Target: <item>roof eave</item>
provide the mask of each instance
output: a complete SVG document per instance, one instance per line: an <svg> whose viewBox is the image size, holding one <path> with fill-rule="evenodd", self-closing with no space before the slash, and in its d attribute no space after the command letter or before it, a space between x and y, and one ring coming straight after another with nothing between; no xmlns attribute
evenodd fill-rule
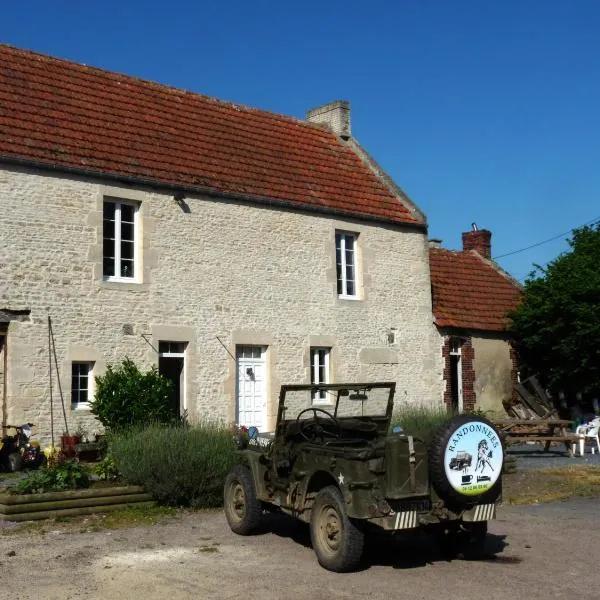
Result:
<svg viewBox="0 0 600 600"><path fill-rule="evenodd" d="M260 206L266 206L283 208L300 212L314 213L402 227L424 233L428 232L426 224L421 222L412 222L382 217L365 213L336 209L329 207L305 204L276 198L262 197L222 191L211 188L186 184L177 184L160 180L127 175L121 175L88 168L63 165L8 155L0 154L0 162L23 167L35 168L55 173L63 173L124 183L152 188L167 192L185 192L209 196L223 200L241 201Z"/></svg>

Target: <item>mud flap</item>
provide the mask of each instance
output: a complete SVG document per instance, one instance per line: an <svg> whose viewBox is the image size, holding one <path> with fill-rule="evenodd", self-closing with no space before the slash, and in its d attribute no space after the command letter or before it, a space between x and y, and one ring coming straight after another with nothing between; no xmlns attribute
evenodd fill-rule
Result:
<svg viewBox="0 0 600 600"><path fill-rule="evenodd" d="M477 505L471 509L464 512L462 516L463 521L470 522L478 522L491 520L496 518L496 504L493 503L489 504L485 504Z"/></svg>

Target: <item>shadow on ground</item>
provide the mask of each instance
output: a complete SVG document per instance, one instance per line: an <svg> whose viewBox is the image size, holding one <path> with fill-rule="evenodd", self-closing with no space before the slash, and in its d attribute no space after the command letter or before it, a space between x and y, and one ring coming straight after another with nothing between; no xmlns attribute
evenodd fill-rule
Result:
<svg viewBox="0 0 600 600"><path fill-rule="evenodd" d="M387 566L398 569L409 569L422 567L437 562L446 562L450 560L442 554L433 536L423 531L404 532L393 535L374 533L367 535L361 570L365 570L373 566ZM269 533L288 539L292 542L312 549L308 525L285 515L277 514L267 514L265 518L264 526L258 534L262 535ZM501 554L508 544L505 540L506 536L502 535L488 534L486 541L484 554L478 561L502 564L517 564L521 562L521 558L505 556ZM464 560L459 557L451 560Z"/></svg>

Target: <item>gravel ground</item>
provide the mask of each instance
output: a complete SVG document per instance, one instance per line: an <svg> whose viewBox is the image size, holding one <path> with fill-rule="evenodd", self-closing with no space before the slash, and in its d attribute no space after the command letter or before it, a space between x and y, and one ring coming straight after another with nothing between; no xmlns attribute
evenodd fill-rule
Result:
<svg viewBox="0 0 600 600"><path fill-rule="evenodd" d="M318 600L357 599L437 599L448 596L469 600L546 600L550 598L577 598L581 600L597 600L598 594L595 574L600 556L600 512L596 501L579 501L531 507L502 507L498 519L490 524L486 559L477 562L443 560L427 535L406 536L394 543L379 540L368 548L362 571L343 575L327 572L318 565L309 543L307 527L280 516L268 516L262 535L238 537L228 529L222 512L198 512L151 527L95 532L79 531L68 533L57 528L45 534L0 535L0 576L2 592L7 598L61 600L128 598L150 600L198 598L220 600L256 597L266 600L297 596Z"/></svg>

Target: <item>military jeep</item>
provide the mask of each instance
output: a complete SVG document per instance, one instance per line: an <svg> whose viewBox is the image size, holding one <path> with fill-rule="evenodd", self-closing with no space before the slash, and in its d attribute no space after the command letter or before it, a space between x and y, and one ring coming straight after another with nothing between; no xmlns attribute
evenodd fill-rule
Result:
<svg viewBox="0 0 600 600"><path fill-rule="evenodd" d="M248 536L259 528L265 510L278 510L309 524L312 544L320 564L327 569L340 572L356 569L361 559L365 536L374 530L394 532L424 528L435 534L445 553L474 557L482 551L488 520L494 518L501 491L501 476L504 452L501 438L492 424L481 416L461 415L451 418L426 438L415 436L396 427L390 430L395 382L311 385L283 385L280 390L276 429L272 435L259 435L253 427L240 438L240 462L227 476L224 487L224 504L227 521L235 533ZM467 458L476 457L474 466Z"/></svg>

